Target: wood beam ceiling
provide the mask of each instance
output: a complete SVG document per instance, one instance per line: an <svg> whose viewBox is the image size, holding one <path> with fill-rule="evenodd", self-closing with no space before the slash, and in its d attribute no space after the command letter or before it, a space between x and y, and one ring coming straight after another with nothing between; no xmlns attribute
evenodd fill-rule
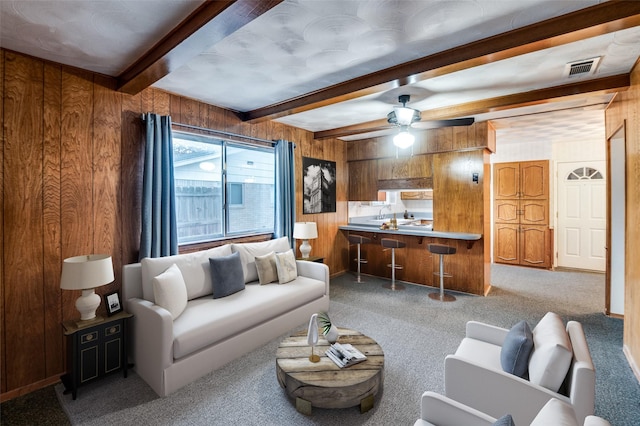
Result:
<svg viewBox="0 0 640 426"><path fill-rule="evenodd" d="M603 3L558 17L507 32L379 71L262 108L239 114L244 121L254 122L273 119L322 107L372 94L446 74L581 40L640 25L640 1L608 1Z"/></svg>
<svg viewBox="0 0 640 426"><path fill-rule="evenodd" d="M461 117L527 106L571 100L571 97L589 93L596 95L611 93L626 90L630 87L630 78L629 74L618 75L531 91L471 102L453 106L421 111L421 121L446 120L455 117ZM314 133L314 139L335 138L384 130L391 127L385 118L364 123Z"/></svg>
<svg viewBox="0 0 640 426"><path fill-rule="evenodd" d="M277 5L284 0L230 0L228 1L206 1L151 49L118 77L118 90L130 94L135 95L178 68L191 59Z"/></svg>

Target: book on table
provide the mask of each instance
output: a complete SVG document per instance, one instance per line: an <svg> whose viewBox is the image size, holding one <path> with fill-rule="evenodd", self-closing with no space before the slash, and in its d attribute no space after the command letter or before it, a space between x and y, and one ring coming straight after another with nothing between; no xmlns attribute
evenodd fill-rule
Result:
<svg viewBox="0 0 640 426"><path fill-rule="evenodd" d="M341 368L348 367L366 360L367 358L364 354L350 344L341 344L336 342L330 346L330 347L325 353L332 361Z"/></svg>

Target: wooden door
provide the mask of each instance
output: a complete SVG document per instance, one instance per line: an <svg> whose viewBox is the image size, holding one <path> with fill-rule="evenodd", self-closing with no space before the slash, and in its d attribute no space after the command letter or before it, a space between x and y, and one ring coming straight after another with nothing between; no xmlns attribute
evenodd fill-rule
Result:
<svg viewBox="0 0 640 426"><path fill-rule="evenodd" d="M520 191L520 174L519 163L500 163L494 165L494 199L513 199L518 198L518 194Z"/></svg>
<svg viewBox="0 0 640 426"><path fill-rule="evenodd" d="M519 215L521 224L534 225L548 225L548 212L549 204L548 199L540 200L536 199L532 200L527 199L519 201Z"/></svg>
<svg viewBox="0 0 640 426"><path fill-rule="evenodd" d="M522 265L549 268L551 264L550 250L549 231L547 226L520 225L520 264Z"/></svg>
<svg viewBox="0 0 640 426"><path fill-rule="evenodd" d="M517 224L506 224L499 223L495 224L494 239L494 257L496 262L519 265L519 250L520 246L519 241L519 230L520 226Z"/></svg>
<svg viewBox="0 0 640 426"><path fill-rule="evenodd" d="M519 211L519 201L515 199L508 199L506 200L496 200L494 203L494 221L500 223L507 223L518 224L520 220Z"/></svg>
<svg viewBox="0 0 640 426"><path fill-rule="evenodd" d="M538 161L524 162L520 164L520 187L519 194L521 198L534 199L547 199L549 190L549 178L548 161Z"/></svg>

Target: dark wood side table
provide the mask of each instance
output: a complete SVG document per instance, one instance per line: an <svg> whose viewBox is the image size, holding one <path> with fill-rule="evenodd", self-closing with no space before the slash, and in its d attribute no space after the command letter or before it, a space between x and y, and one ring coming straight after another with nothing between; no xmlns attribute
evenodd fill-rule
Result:
<svg viewBox="0 0 640 426"><path fill-rule="evenodd" d="M323 257L313 256L309 256L308 258L304 258L300 257L296 258L296 260L302 260L320 263L322 263L324 262L324 258Z"/></svg>
<svg viewBox="0 0 640 426"><path fill-rule="evenodd" d="M63 331L67 339L67 374L60 377L65 389L64 394L72 393L73 401L77 396L77 388L83 385L115 372L122 371L125 378L127 377L128 362L127 345L127 323L132 314L122 311L110 317L80 325L75 321L63 321Z"/></svg>

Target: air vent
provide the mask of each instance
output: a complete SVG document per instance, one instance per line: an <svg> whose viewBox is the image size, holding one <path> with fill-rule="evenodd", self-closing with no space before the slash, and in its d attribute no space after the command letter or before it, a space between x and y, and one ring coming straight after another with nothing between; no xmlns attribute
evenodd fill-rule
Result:
<svg viewBox="0 0 640 426"><path fill-rule="evenodd" d="M579 76L592 75L594 74L601 59L601 57L592 58L578 61L576 61L566 64L565 69L563 75L568 78L578 77Z"/></svg>

